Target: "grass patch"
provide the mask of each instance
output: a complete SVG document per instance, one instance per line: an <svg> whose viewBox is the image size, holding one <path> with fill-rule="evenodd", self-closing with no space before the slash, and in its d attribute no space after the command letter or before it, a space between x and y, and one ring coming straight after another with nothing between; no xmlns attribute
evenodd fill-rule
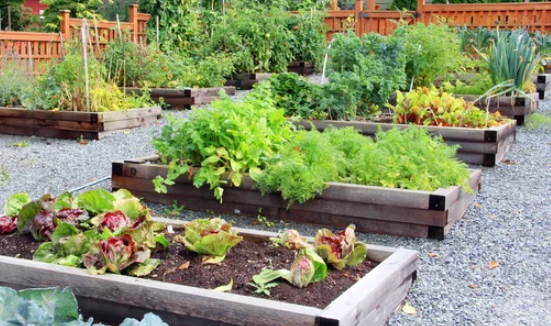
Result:
<svg viewBox="0 0 551 326"><path fill-rule="evenodd" d="M545 127L546 128L551 127L551 115L541 114L535 113L530 116L529 120L525 125L527 129L532 130L539 130Z"/></svg>

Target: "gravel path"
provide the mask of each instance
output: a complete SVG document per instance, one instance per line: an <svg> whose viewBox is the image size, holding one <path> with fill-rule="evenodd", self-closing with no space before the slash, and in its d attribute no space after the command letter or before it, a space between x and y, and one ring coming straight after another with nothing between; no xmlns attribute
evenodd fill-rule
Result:
<svg viewBox="0 0 551 326"><path fill-rule="evenodd" d="M515 145L506 157L512 164L501 164L495 168L484 168L483 187L476 203L454 227L446 240L442 241L361 234L358 238L369 243L414 249L419 251L421 259L417 281L406 299L418 312L410 317L399 310L392 314L389 325L551 325L551 127L547 126L539 130L520 128ZM86 146L74 141L0 135L0 205L14 192L26 191L36 198L46 192L58 193L110 174L112 161L152 154L154 150L150 144L152 134L159 129L160 124L130 132L115 134L98 141L92 141ZM277 221L272 226L248 217L225 215L226 219L234 222L237 226L273 230L295 228L305 235L313 235L318 228ZM208 213L184 211L175 214L184 220L208 215ZM171 208L153 204L152 208L159 215L169 215ZM551 115L551 101L541 102L541 111ZM490 269L491 262L496 262L500 266ZM186 112L175 112L176 116L185 116ZM101 185L109 190L109 181ZM241 97L246 92L239 92L236 97Z"/></svg>

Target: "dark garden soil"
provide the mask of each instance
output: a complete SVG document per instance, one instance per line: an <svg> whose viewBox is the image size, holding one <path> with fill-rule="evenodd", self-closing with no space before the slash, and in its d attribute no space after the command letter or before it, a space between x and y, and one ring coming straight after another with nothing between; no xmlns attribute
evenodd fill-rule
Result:
<svg viewBox="0 0 551 326"><path fill-rule="evenodd" d="M247 283L252 283L252 277L257 274L265 267L276 269L289 269L295 257L295 252L281 247L277 248L271 247L269 243L257 243L244 240L231 250L221 265L201 265L201 256L188 250L183 244L172 243L169 248L157 250L151 257L161 259L161 264L146 278L150 279L200 288L211 289L228 284L233 279L233 287L231 293L264 298L320 308L324 308L375 267L378 263L367 260L361 265L346 268L340 272L328 265L327 278L321 282L308 285L306 288L300 289L292 286L285 281L278 281L279 285L270 289L270 297L254 293L255 289ZM17 234L0 235L0 255L23 258L32 260L32 256L40 244L33 241L31 236Z"/></svg>

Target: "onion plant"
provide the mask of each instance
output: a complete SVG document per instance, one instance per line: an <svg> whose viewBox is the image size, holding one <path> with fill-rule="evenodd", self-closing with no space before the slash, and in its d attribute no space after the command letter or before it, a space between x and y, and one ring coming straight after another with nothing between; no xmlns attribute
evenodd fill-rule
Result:
<svg viewBox="0 0 551 326"><path fill-rule="evenodd" d="M483 54L477 49L478 54L487 62L494 87L487 92L484 96L493 96L506 95L527 97L525 90L532 88L533 76L541 59L540 55L537 51L536 46L527 32L521 29L517 29L505 34L497 30L495 39L493 43L489 48L487 54Z"/></svg>

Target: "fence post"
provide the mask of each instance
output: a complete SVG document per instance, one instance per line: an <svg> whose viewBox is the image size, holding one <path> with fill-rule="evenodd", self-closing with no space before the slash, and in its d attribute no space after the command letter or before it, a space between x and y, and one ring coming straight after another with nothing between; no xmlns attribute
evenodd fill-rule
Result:
<svg viewBox="0 0 551 326"><path fill-rule="evenodd" d="M355 33L358 37L361 36L361 21L360 14L363 9L364 0L356 0L355 3L355 9L354 7L355 15Z"/></svg>
<svg viewBox="0 0 551 326"><path fill-rule="evenodd" d="M367 7L366 5L367 11L375 11L376 9L376 0L367 0Z"/></svg>
<svg viewBox="0 0 551 326"><path fill-rule="evenodd" d="M129 23L131 24L132 28L132 36L133 40L132 41L136 43L138 42L138 5L136 4L131 4L129 7Z"/></svg>
<svg viewBox="0 0 551 326"><path fill-rule="evenodd" d="M428 21L428 17L425 17L424 8L425 4L425 0L418 0L418 9L417 7L418 18L415 20L418 22L427 23Z"/></svg>
<svg viewBox="0 0 551 326"><path fill-rule="evenodd" d="M60 24L60 32L63 36L64 40L68 40L70 37L71 32L70 27L70 10L61 10L60 13L61 17Z"/></svg>

